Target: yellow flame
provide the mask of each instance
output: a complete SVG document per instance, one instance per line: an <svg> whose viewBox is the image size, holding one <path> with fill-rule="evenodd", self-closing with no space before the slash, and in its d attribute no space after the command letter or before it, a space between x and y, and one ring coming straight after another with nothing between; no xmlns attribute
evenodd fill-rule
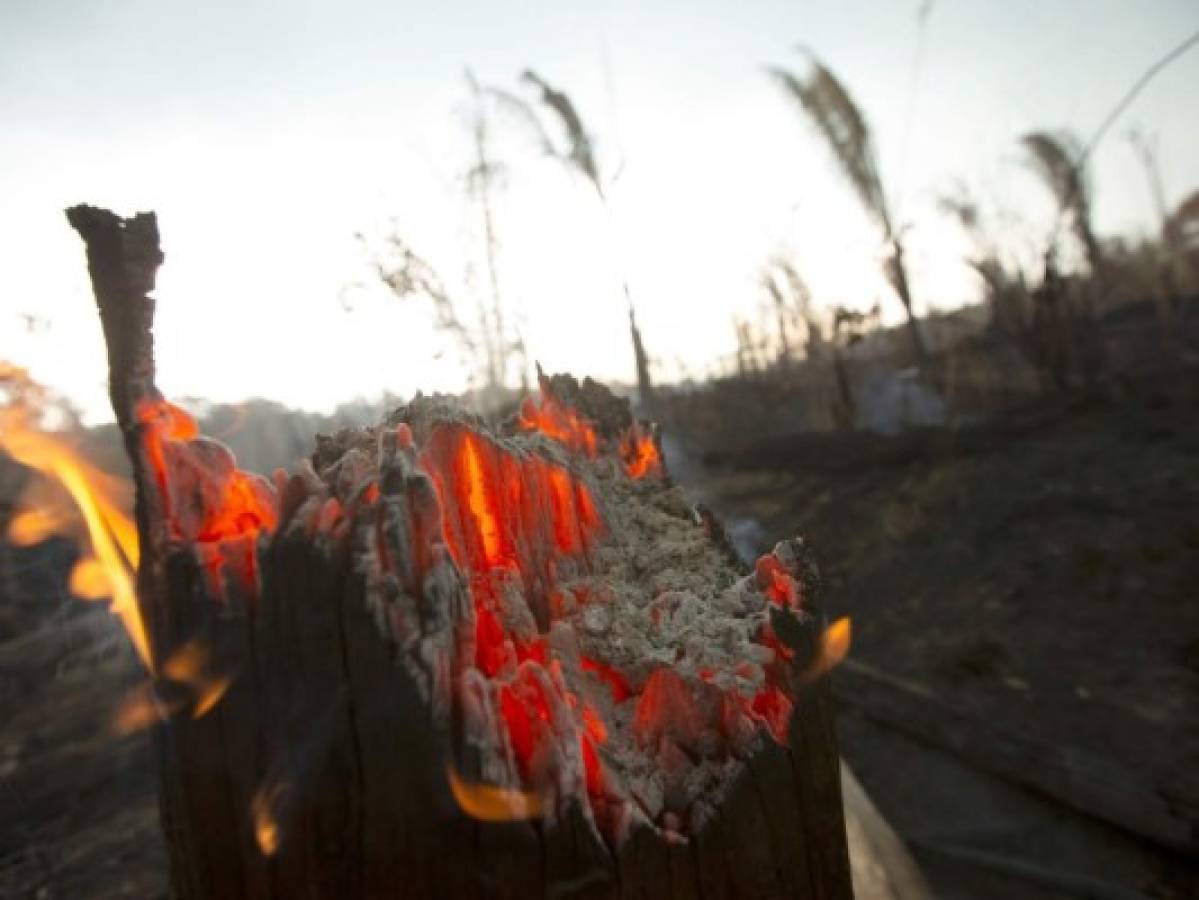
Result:
<svg viewBox="0 0 1199 900"><path fill-rule="evenodd" d="M452 794L463 812L475 819L487 822L506 822L536 818L542 816L544 804L540 794L463 781L453 767L449 766L446 771Z"/></svg>
<svg viewBox="0 0 1199 900"><path fill-rule="evenodd" d="M232 679L226 676L215 677L203 685L197 685L197 694L192 714L194 718L200 718L216 706L222 698L232 683Z"/></svg>
<svg viewBox="0 0 1199 900"><path fill-rule="evenodd" d="M819 677L826 673L842 661L849 653L852 637L851 617L842 617L831 624L824 630L813 661L805 673L805 678L809 680Z"/></svg>
<svg viewBox="0 0 1199 900"><path fill-rule="evenodd" d="M0 409L0 446L18 462L35 470L66 490L83 520L92 552L72 576L72 590L85 597L111 596L110 610L121 620L144 664L151 669L149 644L139 612L131 572L137 568L139 556L136 527L111 498L116 492L116 480L86 463L65 440L36 427L38 412L20 400L25 393L36 395L36 386L23 371L0 363L0 386L7 386L19 399ZM9 534L30 543L49 534L46 529L60 530L66 518L60 511L53 508L26 512L10 525Z"/></svg>

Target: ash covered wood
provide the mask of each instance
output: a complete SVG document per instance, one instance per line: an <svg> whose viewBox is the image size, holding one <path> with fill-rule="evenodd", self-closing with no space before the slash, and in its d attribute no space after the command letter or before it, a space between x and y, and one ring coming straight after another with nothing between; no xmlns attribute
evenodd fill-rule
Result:
<svg viewBox="0 0 1199 900"><path fill-rule="evenodd" d="M818 656L823 625L809 550L799 539L782 543L747 575L733 568L711 515L694 511L663 471L654 431L597 383L556 375L504 426L492 427L442 398L418 398L376 427L321 438L311 458L267 481L238 470L229 451L203 436L154 389L147 280L139 291L95 285L110 351L114 399L137 475L143 557L140 589L157 661L201 643L211 677L231 685L211 711L183 703L157 730L163 773L163 820L172 857L172 884L179 897L843 897L851 894L830 698ZM97 240L82 227L94 273L127 243ZM130 302L148 313L123 314Z"/></svg>

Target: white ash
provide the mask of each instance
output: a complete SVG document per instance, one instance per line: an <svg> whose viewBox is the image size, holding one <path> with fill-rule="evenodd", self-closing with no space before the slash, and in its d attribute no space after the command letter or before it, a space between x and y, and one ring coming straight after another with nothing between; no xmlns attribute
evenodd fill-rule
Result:
<svg viewBox="0 0 1199 900"><path fill-rule="evenodd" d="M456 699L465 737L482 778L500 785L518 785L517 768L488 677L462 659L473 659L474 637L463 623L474 620L464 582L439 565L434 593L459 611L449 615L456 647L429 636L430 600L417 600L403 584L406 561L393 558L416 537L404 531L408 507L384 496L384 519L396 519L385 541L373 519L352 511L371 484L427 482L416 459L419 446L439 421L465 422L514 455L536 454L574 471L590 489L608 527L600 545L590 553L590 571L568 561L557 567L555 619L546 640L566 688L600 714L608 738L596 748L603 762L607 797L623 823L637 813L671 832L694 830L760 741L771 739L763 725L744 714L728 713L730 695L749 701L763 688L775 652L760 642L772 606L753 575L738 577L725 551L707 535L680 489L658 474L632 481L612 455L589 460L570 454L554 441L536 432L497 437L478 421L442 404L426 403L408 411L415 449L396 451L392 427L343 433L323 441L314 459L323 484L315 491L307 472L292 477L309 495L291 503L297 518L318 522L329 497L336 497L348 514L363 518L354 530L355 565L367 578L381 630L424 659L432 696L448 690L450 655L461 660ZM537 764L551 771L562 795L585 796L579 755L580 711L555 702L553 730L562 738ZM502 580L498 613L507 634L522 641L536 637L537 625L519 577ZM583 659L614 669L629 685L631 696L617 703L605 678L584 668ZM503 669L550 683L549 670L511 658ZM797 577L801 559L791 546L779 545L775 556ZM661 697L656 715L644 714ZM400 464L400 475L387 474Z"/></svg>

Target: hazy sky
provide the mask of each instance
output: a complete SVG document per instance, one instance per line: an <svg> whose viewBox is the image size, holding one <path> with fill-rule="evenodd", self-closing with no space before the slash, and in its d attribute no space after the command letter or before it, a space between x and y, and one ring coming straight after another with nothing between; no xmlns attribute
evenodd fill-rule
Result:
<svg viewBox="0 0 1199 900"><path fill-rule="evenodd" d="M978 289L961 260L969 245L935 209L936 197L958 180L1020 220L1005 233L1014 248L1038 244L1052 207L1022 163L1016 139L1030 129L1070 127L1086 137L1143 69L1199 26L1199 6L1192 0L942 0L931 4L920 54L917 1L452 3L110 0L2 0L0 22L0 356L19 362L81 403L94 418L106 415L103 349L79 243L61 211L76 201L159 213L167 259L157 289L159 382L167 393L233 400L257 394L308 408L326 408L356 395L464 387L468 369L430 325L428 309L369 289L368 257L354 233L376 239L393 223L472 305L465 267L479 264L478 219L463 190L470 149L465 66L484 82L513 88L526 65L569 92L592 130L607 170L621 173L611 189L615 243L589 190L543 158L509 121L496 120L496 152L508 170L496 202L501 290L534 355L550 368L628 379L632 369L616 272L627 270L647 341L665 376L703 371L734 348L732 315L755 315L758 268L773 252L791 253L821 302L898 307L878 275L879 239L812 132L762 73L766 63L803 66L795 45L813 48L847 82L875 129L885 182L908 234L916 293L923 309L971 301ZM1124 134L1133 124L1156 136L1167 199L1172 205L1199 185L1198 51L1159 75L1094 156L1095 218L1100 235L1148 233L1156 220L1144 176Z"/></svg>

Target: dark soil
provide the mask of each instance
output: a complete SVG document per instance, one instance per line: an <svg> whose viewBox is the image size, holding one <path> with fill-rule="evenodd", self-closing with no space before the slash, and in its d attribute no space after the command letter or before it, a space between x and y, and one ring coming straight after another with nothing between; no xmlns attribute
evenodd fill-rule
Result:
<svg viewBox="0 0 1199 900"><path fill-rule="evenodd" d="M712 505L761 548L798 531L813 541L823 565L829 611L854 617L853 659L912 682L989 723L997 722L1149 777L1159 790L1199 802L1199 593L1199 416L1178 402L1178 382L1151 379L1041 400L971 429L930 431L889 437L860 433L782 435L747 442L725 434L692 451L708 465L691 473ZM950 778L946 766L906 767L895 735L854 719L843 717L844 754L882 810L912 842L921 862L945 872L947 864L920 850L939 796ZM1128 887L1157 896L1194 896L1199 889L1195 868L1173 852L1138 845ZM952 895L952 873L935 887ZM1072 815L1048 805L1041 816Z"/></svg>

